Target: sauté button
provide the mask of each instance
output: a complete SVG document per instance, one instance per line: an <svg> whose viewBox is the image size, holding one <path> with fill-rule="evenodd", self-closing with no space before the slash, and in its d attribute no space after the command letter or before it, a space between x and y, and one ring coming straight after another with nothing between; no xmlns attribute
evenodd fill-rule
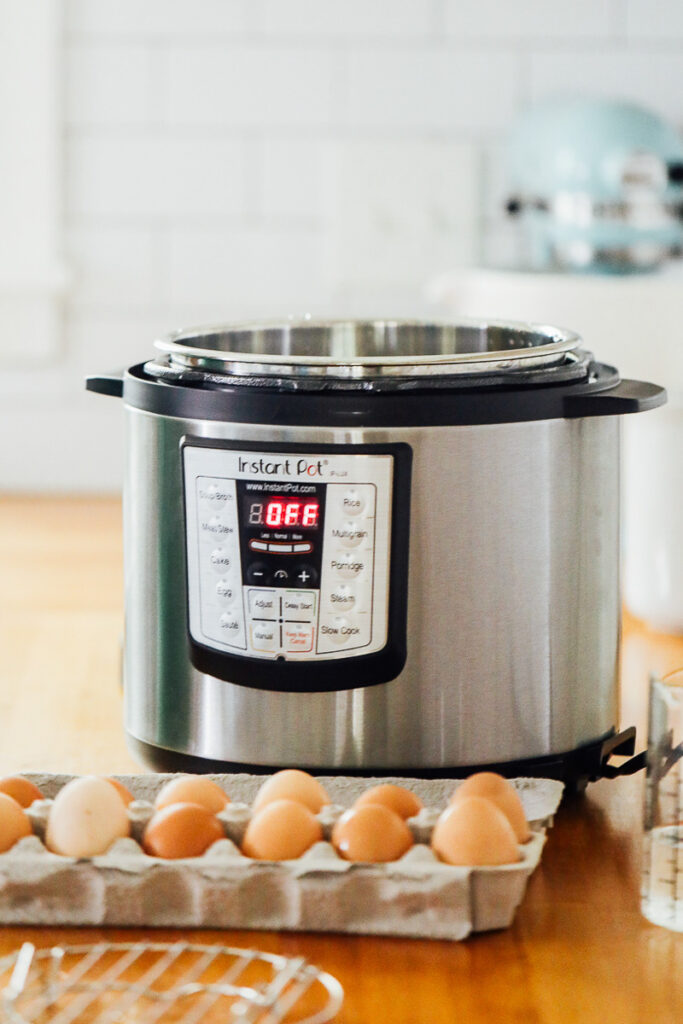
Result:
<svg viewBox="0 0 683 1024"><path fill-rule="evenodd" d="M236 616L227 612L222 614L219 621L221 632L231 638L237 637L241 631L241 620Z"/></svg>

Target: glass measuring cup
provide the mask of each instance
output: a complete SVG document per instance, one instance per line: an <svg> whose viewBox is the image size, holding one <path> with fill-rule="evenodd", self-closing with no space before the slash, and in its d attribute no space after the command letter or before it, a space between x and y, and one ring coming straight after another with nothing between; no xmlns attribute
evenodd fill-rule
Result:
<svg viewBox="0 0 683 1024"><path fill-rule="evenodd" d="M646 786L645 791L641 906L644 916L654 923L678 931L683 931L683 668L662 678L651 677L650 689Z"/></svg>

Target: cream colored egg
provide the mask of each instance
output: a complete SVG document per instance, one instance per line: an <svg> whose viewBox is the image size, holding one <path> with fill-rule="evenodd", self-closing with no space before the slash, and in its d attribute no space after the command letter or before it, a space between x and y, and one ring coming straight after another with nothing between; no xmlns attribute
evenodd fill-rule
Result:
<svg viewBox="0 0 683 1024"><path fill-rule="evenodd" d="M465 866L490 866L514 863L520 860L519 846L511 824L503 812L488 799L478 796L466 796L448 806L439 818L433 831L431 843L432 847L441 860L454 865Z"/></svg>
<svg viewBox="0 0 683 1024"><path fill-rule="evenodd" d="M314 844L323 838L322 828L312 812L299 801L283 799L267 803L250 821L243 840L242 851L245 855L254 859L279 861L296 859Z"/></svg>
<svg viewBox="0 0 683 1024"><path fill-rule="evenodd" d="M450 802L455 802L470 796L479 796L487 798L497 805L507 817L514 830L518 842L525 842L530 838L531 834L520 797L509 781L499 774L492 772L479 772L468 777L455 791Z"/></svg>
<svg viewBox="0 0 683 1024"><path fill-rule="evenodd" d="M307 807L313 814L317 814L323 806L330 803L329 797L323 786L312 776L306 772L298 769L285 769L278 772L266 780L259 790L253 805L253 811L257 812L267 804L277 800L285 799L297 801Z"/></svg>
<svg viewBox="0 0 683 1024"><path fill-rule="evenodd" d="M0 793L0 853L4 853L12 848L18 840L32 834L30 820L18 802L7 794Z"/></svg>
<svg viewBox="0 0 683 1024"><path fill-rule="evenodd" d="M77 857L90 857L104 854L116 839L129 835L130 830L126 807L116 789L107 779L90 776L72 779L58 793L50 809L46 834L46 844L51 851L63 855Z"/></svg>
<svg viewBox="0 0 683 1024"><path fill-rule="evenodd" d="M381 863L395 861L404 855L413 844L412 834L405 822L398 814L381 804L368 803L361 806L355 806L345 812L337 821L332 832L332 842L338 853L345 859L356 862Z"/></svg>
<svg viewBox="0 0 683 1024"><path fill-rule="evenodd" d="M155 807L161 809L176 803L192 803L203 806L213 814L220 812L229 802L229 798L221 787L215 782L203 776L184 775L171 780L164 785L156 796Z"/></svg>
<svg viewBox="0 0 683 1024"><path fill-rule="evenodd" d="M359 807L368 804L377 804L382 805L393 811L405 820L415 816L423 806L422 802L412 791L398 785L386 783L378 785L364 792L355 802L354 806Z"/></svg>

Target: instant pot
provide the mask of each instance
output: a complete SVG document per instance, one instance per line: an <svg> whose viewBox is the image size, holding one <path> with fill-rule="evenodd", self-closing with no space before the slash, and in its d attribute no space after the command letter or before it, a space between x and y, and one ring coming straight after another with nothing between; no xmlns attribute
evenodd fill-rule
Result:
<svg viewBox="0 0 683 1024"><path fill-rule="evenodd" d="M461 775L487 765L508 774L546 774L573 781L610 773L609 752L632 753L634 729L616 734L619 633L619 416L661 405L666 394L654 384L620 379L614 368L596 362L574 333L546 326L491 322L303 322L228 326L180 332L156 343L157 357L120 375L91 377L88 389L123 397L127 423L127 467L124 494L125 606L125 724L132 751L156 769L201 771L270 771L283 765L350 774Z"/></svg>

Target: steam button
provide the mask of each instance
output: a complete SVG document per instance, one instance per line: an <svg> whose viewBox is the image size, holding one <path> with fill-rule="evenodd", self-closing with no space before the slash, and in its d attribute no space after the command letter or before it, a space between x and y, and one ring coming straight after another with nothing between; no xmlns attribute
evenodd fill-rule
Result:
<svg viewBox="0 0 683 1024"><path fill-rule="evenodd" d="M356 602L356 598L354 592L351 587L346 584L340 584L330 593L329 602L335 612L345 612L351 610L354 606Z"/></svg>

